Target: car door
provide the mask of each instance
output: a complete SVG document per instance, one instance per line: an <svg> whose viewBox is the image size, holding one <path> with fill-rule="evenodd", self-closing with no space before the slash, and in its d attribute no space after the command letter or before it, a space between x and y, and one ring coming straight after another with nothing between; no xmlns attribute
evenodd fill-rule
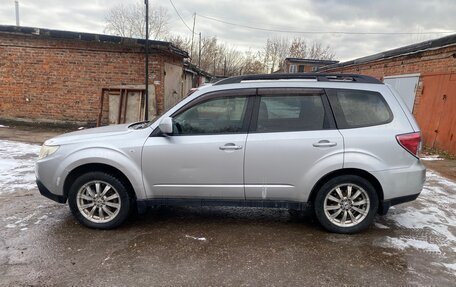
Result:
<svg viewBox="0 0 456 287"><path fill-rule="evenodd" d="M320 89L284 88L259 89L255 104L252 122L246 145L245 164L245 191L247 200L280 200L306 202L314 183L327 173L343 167L343 139L340 133L335 127L334 120L324 91Z"/></svg>
<svg viewBox="0 0 456 287"><path fill-rule="evenodd" d="M165 136L155 133L147 139L143 149L142 164L145 186L149 198L196 198L219 199L245 199L243 167L245 146L249 122L255 94L255 89L240 89L236 90L208 93L192 101L172 115L173 121L173 134Z"/></svg>

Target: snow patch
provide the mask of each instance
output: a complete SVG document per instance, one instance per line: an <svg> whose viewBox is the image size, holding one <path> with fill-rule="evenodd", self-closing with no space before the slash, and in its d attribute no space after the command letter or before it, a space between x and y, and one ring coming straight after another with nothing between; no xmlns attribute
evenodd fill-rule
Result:
<svg viewBox="0 0 456 287"><path fill-rule="evenodd" d="M35 173L34 169L35 161L37 160L40 147L39 145L29 144L4 140L0 140L0 194L13 192L17 190L31 190L36 187L35 180Z"/></svg>
<svg viewBox="0 0 456 287"><path fill-rule="evenodd" d="M208 240L204 237L197 237L186 235L184 236L187 238L188 238L200 241L205 241Z"/></svg>
<svg viewBox="0 0 456 287"><path fill-rule="evenodd" d="M376 243L377 246L388 248L392 248L396 249L403 250L407 248L413 248L424 251L437 253L441 253L440 248L435 244L420 240L408 238L395 238L387 236L386 239Z"/></svg>
<svg viewBox="0 0 456 287"><path fill-rule="evenodd" d="M451 264L447 263L443 263L444 266L449 269L453 271L456 271L456 263Z"/></svg>
<svg viewBox="0 0 456 287"><path fill-rule="evenodd" d="M413 239L395 238L388 237L385 242L377 242L377 243L400 248L413 247L419 249L425 249L429 251L441 252L439 247L452 247L456 245L456 236L454 226L456 226L456 212L454 208L456 205L456 183L448 179L441 176L437 173L432 171L427 171L427 177L421 194L413 204L409 204L399 205L394 211L389 213L385 218L388 221L392 222L396 225L408 229L417 229L432 233L440 238L438 245L423 241Z"/></svg>
<svg viewBox="0 0 456 287"><path fill-rule="evenodd" d="M419 208L409 205L405 205L389 216L387 217L396 223L406 228L430 228L456 242L456 236L447 229L456 225L456 212L449 206L456 205L456 183L439 175L433 171L428 171L426 181L422 192L417 200Z"/></svg>
<svg viewBox="0 0 456 287"><path fill-rule="evenodd" d="M44 215L38 218L38 220L33 224L37 225L41 223L41 221L42 221L48 218L48 216L46 215Z"/></svg>
<svg viewBox="0 0 456 287"><path fill-rule="evenodd" d="M452 195L454 199L456 195L456 182L455 182L444 177L433 171L427 170L426 174L427 180L425 186L425 187L429 187L429 181L435 181L440 184L445 186L453 191L453 192L449 194Z"/></svg>
<svg viewBox="0 0 456 287"><path fill-rule="evenodd" d="M1 125L0 123L0 128L9 128L9 126Z"/></svg>
<svg viewBox="0 0 456 287"><path fill-rule="evenodd" d="M391 228L387 226L377 222L374 223L374 224L377 228L382 229L389 229Z"/></svg>
<svg viewBox="0 0 456 287"><path fill-rule="evenodd" d="M439 157L439 155L427 155L429 156L420 157L421 160L428 161L435 161L444 160L444 159Z"/></svg>
<svg viewBox="0 0 456 287"><path fill-rule="evenodd" d="M26 221L27 221L34 217L37 213L36 212L32 212L34 213L30 214L23 218L16 221L15 224L19 224L21 226L25 226L27 225L23 222Z"/></svg>

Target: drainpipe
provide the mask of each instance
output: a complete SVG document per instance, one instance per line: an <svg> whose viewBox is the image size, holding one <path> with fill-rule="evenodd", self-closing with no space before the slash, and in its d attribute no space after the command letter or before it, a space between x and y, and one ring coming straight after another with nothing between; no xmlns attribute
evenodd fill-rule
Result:
<svg viewBox="0 0 456 287"><path fill-rule="evenodd" d="M149 85L148 86L149 74L149 62L148 55L149 53L148 48L149 42L148 44L149 36L148 16L149 12L149 1L145 0L146 10L145 20L146 30L145 54L145 109L144 120L148 122L149 104L149 93L148 89Z"/></svg>

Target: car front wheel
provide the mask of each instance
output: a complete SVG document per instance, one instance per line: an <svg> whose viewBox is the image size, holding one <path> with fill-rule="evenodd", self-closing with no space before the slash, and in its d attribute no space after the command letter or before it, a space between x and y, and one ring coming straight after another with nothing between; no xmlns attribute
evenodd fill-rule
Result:
<svg viewBox="0 0 456 287"><path fill-rule="evenodd" d="M334 178L330 180L322 186L316 196L314 204L316 216L323 227L329 231L337 233L357 233L367 228L372 223L378 208L378 197L374 188L370 182L361 177L353 175L345 175Z"/></svg>
<svg viewBox="0 0 456 287"><path fill-rule="evenodd" d="M130 210L131 200L124 183L112 175L102 172L89 172L78 177L71 187L68 195L70 208L73 214L79 222L88 227L100 229L110 229L115 228L122 224L128 217Z"/></svg>

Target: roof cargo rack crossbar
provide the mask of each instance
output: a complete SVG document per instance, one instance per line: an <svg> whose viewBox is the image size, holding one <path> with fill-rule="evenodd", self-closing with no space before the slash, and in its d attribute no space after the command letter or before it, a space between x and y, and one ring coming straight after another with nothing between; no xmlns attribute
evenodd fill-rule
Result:
<svg viewBox="0 0 456 287"><path fill-rule="evenodd" d="M250 81L273 80L297 80L304 79L320 81L325 82L329 81L344 82L370 83L375 84L383 84L379 80L369 76L353 74L335 74L313 73L279 73L275 74L265 74L247 75L231 77L220 81L213 85L219 85L240 83L244 81Z"/></svg>

